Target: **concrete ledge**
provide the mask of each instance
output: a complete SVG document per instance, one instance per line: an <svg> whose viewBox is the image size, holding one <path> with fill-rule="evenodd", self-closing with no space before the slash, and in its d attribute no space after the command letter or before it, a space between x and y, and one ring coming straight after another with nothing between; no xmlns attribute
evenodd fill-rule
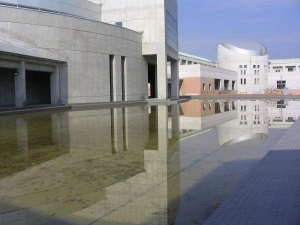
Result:
<svg viewBox="0 0 300 225"><path fill-rule="evenodd" d="M33 106L22 108L4 108L0 109L0 116L11 115L28 113L41 112L45 111L62 110L70 110L71 108L70 106L60 105L56 106L50 105L52 106L48 105L50 106Z"/></svg>
<svg viewBox="0 0 300 225"><path fill-rule="evenodd" d="M295 100L300 100L300 95L275 95L257 94L241 94L233 95L227 94L225 95L207 95L191 96L187 96L189 97L193 100L194 99L204 100L211 99L237 99L237 100L241 99L245 99L266 100L280 100L284 99Z"/></svg>

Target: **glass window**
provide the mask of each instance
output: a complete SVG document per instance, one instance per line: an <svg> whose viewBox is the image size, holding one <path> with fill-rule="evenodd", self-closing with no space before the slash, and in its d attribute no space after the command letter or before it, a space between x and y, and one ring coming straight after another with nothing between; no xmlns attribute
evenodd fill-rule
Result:
<svg viewBox="0 0 300 225"><path fill-rule="evenodd" d="M246 79L244 79L244 84L246 84Z"/></svg>
<svg viewBox="0 0 300 225"><path fill-rule="evenodd" d="M256 68L256 65L253 65L253 68Z"/></svg>
<svg viewBox="0 0 300 225"><path fill-rule="evenodd" d="M207 89L206 88L205 86L206 86L204 82L203 85L203 90Z"/></svg>
<svg viewBox="0 0 300 225"><path fill-rule="evenodd" d="M247 65L244 65L244 68L247 68Z"/></svg>
<svg viewBox="0 0 300 225"><path fill-rule="evenodd" d="M124 26L122 24L122 22L116 22L115 25L120 27Z"/></svg>
<svg viewBox="0 0 300 225"><path fill-rule="evenodd" d="M277 89L284 89L286 86L286 81L277 81Z"/></svg>
<svg viewBox="0 0 300 225"><path fill-rule="evenodd" d="M239 68L243 68L243 66L241 65L239 65Z"/></svg>
<svg viewBox="0 0 300 225"><path fill-rule="evenodd" d="M246 70L244 70L244 75L246 75Z"/></svg>
<svg viewBox="0 0 300 225"><path fill-rule="evenodd" d="M241 86L243 83L243 79L241 79Z"/></svg>

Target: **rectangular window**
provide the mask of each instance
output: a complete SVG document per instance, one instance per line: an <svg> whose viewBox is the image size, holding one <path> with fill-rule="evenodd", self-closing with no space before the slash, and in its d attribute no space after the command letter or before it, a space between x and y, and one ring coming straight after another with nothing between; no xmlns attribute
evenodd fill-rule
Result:
<svg viewBox="0 0 300 225"><path fill-rule="evenodd" d="M192 65L192 62L190 61L188 61L188 65Z"/></svg>
<svg viewBox="0 0 300 225"><path fill-rule="evenodd" d="M212 86L213 85L209 84L209 90L212 90Z"/></svg>
<svg viewBox="0 0 300 225"><path fill-rule="evenodd" d="M243 79L241 79L241 86L243 83Z"/></svg>
<svg viewBox="0 0 300 225"><path fill-rule="evenodd" d="M246 86L246 79L244 79L244 83Z"/></svg>
<svg viewBox="0 0 300 225"><path fill-rule="evenodd" d="M207 89L206 88L205 86L206 86L204 82L203 85L203 90Z"/></svg>
<svg viewBox="0 0 300 225"><path fill-rule="evenodd" d="M126 90L125 92L126 87L125 82L126 84L126 59L125 57L121 57L121 71L122 87L122 101L125 101L126 99Z"/></svg>
<svg viewBox="0 0 300 225"><path fill-rule="evenodd" d="M243 66L241 65L239 65L239 68L243 68Z"/></svg>
<svg viewBox="0 0 300 225"><path fill-rule="evenodd" d="M244 70L244 75L246 75L246 70Z"/></svg>
<svg viewBox="0 0 300 225"><path fill-rule="evenodd" d="M257 72L257 75L259 75L259 69Z"/></svg>
<svg viewBox="0 0 300 225"><path fill-rule="evenodd" d="M257 83L259 86L259 78L257 78Z"/></svg>
<svg viewBox="0 0 300 225"><path fill-rule="evenodd" d="M257 65L258 70L260 67L260 65Z"/></svg>
<svg viewBox="0 0 300 225"><path fill-rule="evenodd" d="M257 73L257 71L255 69L254 72L255 76Z"/></svg>
<svg viewBox="0 0 300 225"><path fill-rule="evenodd" d="M181 65L186 65L186 60L181 60Z"/></svg>
<svg viewBox="0 0 300 225"><path fill-rule="evenodd" d="M115 25L120 27L124 26L122 24L122 22L116 22Z"/></svg>
<svg viewBox="0 0 300 225"><path fill-rule="evenodd" d="M114 57L115 56L111 55L109 57L109 64L110 72L109 70L110 82L110 101L114 101Z"/></svg>
<svg viewBox="0 0 300 225"><path fill-rule="evenodd" d="M286 86L286 81L277 81L277 89L284 89Z"/></svg>
<svg viewBox="0 0 300 225"><path fill-rule="evenodd" d="M255 82L254 82L256 86L256 77L255 79Z"/></svg>
<svg viewBox="0 0 300 225"><path fill-rule="evenodd" d="M241 75L243 75L243 70L241 70Z"/></svg>
<svg viewBox="0 0 300 225"><path fill-rule="evenodd" d="M256 65L253 65L253 68L256 68Z"/></svg>
<svg viewBox="0 0 300 225"><path fill-rule="evenodd" d="M247 65L244 65L244 68L247 68Z"/></svg>
<svg viewBox="0 0 300 225"><path fill-rule="evenodd" d="M288 72L292 72L295 71L295 67L287 67Z"/></svg>

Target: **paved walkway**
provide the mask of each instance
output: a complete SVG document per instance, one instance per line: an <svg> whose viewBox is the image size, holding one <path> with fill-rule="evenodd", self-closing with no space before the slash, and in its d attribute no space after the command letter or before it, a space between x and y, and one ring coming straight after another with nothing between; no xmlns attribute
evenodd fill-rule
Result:
<svg viewBox="0 0 300 225"><path fill-rule="evenodd" d="M273 150L268 153L258 164L239 187L232 193L203 225L225 225L229 224L248 225L300 225L300 117L280 140Z"/></svg>

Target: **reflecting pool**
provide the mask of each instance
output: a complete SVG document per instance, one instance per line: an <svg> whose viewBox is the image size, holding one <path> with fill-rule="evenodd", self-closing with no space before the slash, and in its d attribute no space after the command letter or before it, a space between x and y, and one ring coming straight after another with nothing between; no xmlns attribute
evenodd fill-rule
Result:
<svg viewBox="0 0 300 225"><path fill-rule="evenodd" d="M105 109L95 108L13 115L0 117L0 225L79 224L96 224L115 225L119 224L170 225L202 224L243 179L300 115L300 101L268 101L228 100L212 101L193 101L167 106L155 106L141 105L123 108Z"/></svg>

